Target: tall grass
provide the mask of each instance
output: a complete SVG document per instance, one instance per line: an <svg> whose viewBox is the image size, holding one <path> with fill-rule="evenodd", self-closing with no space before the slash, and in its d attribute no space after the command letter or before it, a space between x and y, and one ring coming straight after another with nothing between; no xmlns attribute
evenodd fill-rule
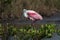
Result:
<svg viewBox="0 0 60 40"><path fill-rule="evenodd" d="M3 7L2 5L3 8L1 9L5 10L1 12L3 16L4 16L9 17L6 15L10 14L16 17L20 18L20 16L21 16L23 12L22 11L24 8L29 9L35 10L36 11L42 15L48 16L53 15L54 15L56 11L60 11L60 0L12 0L8 1L8 0L6 2L4 0L0 1L1 2L2 2ZM6 5L5 7L3 6ZM4 2L5 2L5 3L4 4ZM0 3L0 5L1 5L1 4ZM7 5L8 5L8 6L7 7ZM4 14L5 15L3 15L3 14Z"/></svg>

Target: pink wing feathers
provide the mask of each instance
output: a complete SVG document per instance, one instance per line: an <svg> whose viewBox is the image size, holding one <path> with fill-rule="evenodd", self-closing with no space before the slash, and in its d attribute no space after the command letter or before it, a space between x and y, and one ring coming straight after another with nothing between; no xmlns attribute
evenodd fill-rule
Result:
<svg viewBox="0 0 60 40"><path fill-rule="evenodd" d="M41 15L35 12L28 12L29 17L33 18L34 19L38 19L42 20L43 19Z"/></svg>

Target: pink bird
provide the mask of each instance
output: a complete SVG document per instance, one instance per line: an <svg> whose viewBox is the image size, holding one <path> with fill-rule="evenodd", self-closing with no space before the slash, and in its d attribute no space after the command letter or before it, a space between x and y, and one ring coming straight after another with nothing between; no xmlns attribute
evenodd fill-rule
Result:
<svg viewBox="0 0 60 40"><path fill-rule="evenodd" d="M33 10L31 10L23 9L24 14L23 12L25 18L27 18L33 21L31 22L33 23L39 20L43 20L43 18L40 14Z"/></svg>

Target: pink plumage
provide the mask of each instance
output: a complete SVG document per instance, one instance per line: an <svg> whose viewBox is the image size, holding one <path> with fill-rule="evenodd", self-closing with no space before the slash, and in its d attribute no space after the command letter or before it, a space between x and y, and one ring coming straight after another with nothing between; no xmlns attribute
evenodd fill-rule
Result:
<svg viewBox="0 0 60 40"><path fill-rule="evenodd" d="M35 20L42 20L43 19L42 16L37 13L28 12L28 14L29 18L33 18Z"/></svg>
<svg viewBox="0 0 60 40"><path fill-rule="evenodd" d="M32 10L28 10L24 9L25 11L24 15L25 15L26 18L28 18L33 21L38 20L42 20L43 18L40 14Z"/></svg>

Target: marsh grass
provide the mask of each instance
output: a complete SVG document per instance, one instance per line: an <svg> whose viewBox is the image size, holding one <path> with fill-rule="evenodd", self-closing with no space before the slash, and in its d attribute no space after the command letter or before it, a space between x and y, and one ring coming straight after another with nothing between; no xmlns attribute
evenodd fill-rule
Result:
<svg viewBox="0 0 60 40"><path fill-rule="evenodd" d="M0 10L0 13L2 18L6 17L5 18L9 18L8 16L10 15L10 17L14 18L13 17L15 17L19 19L23 12L22 11L25 7L26 9L31 9L36 11L42 15L44 16L51 16L51 15L55 15L56 14L56 11L60 11L60 0L6 0L6 1L5 0L0 0L0 4L1 6L0 7L1 10ZM11 15L10 14L11 14Z"/></svg>

